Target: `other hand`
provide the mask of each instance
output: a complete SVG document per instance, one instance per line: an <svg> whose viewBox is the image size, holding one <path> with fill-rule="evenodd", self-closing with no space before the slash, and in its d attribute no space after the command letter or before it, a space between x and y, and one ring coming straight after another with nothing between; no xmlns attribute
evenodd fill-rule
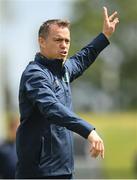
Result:
<svg viewBox="0 0 137 180"><path fill-rule="evenodd" d="M89 142L93 145L92 146L90 150L91 156L96 158L98 155L101 155L102 158L104 158L104 145L103 141L99 136L95 130L92 130L88 137Z"/></svg>

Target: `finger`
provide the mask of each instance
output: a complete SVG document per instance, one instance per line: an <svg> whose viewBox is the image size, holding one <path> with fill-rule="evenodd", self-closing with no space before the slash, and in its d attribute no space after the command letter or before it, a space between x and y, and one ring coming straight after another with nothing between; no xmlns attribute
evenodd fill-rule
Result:
<svg viewBox="0 0 137 180"><path fill-rule="evenodd" d="M93 150L93 149L92 147L90 150L90 154Z"/></svg>
<svg viewBox="0 0 137 180"><path fill-rule="evenodd" d="M104 144L102 142L101 146L102 144L101 150L102 148L101 152L101 156L104 160Z"/></svg>
<svg viewBox="0 0 137 180"><path fill-rule="evenodd" d="M100 142L96 142L95 145L95 149L96 151L100 151Z"/></svg>
<svg viewBox="0 0 137 180"><path fill-rule="evenodd" d="M95 148L97 151L101 151L102 150L102 146L101 143L102 145L102 140L100 140L96 142L96 144Z"/></svg>
<svg viewBox="0 0 137 180"><path fill-rule="evenodd" d="M96 145L94 141L92 142L92 146L94 149Z"/></svg>
<svg viewBox="0 0 137 180"><path fill-rule="evenodd" d="M103 142L99 142L94 144L96 145L94 149L92 146L92 149L90 149L91 156L95 158L100 154L102 156L100 157L104 159L104 147Z"/></svg>
<svg viewBox="0 0 137 180"><path fill-rule="evenodd" d="M89 152L92 153L92 152L95 148L95 143L93 142L90 148Z"/></svg>
<svg viewBox="0 0 137 180"><path fill-rule="evenodd" d="M97 152L99 148L99 142L96 142L95 149Z"/></svg>
<svg viewBox="0 0 137 180"><path fill-rule="evenodd" d="M99 145L99 149L98 149L101 153L102 149L102 142L100 142Z"/></svg>
<svg viewBox="0 0 137 180"><path fill-rule="evenodd" d="M115 11L110 17L109 15L109 19L111 22L118 13Z"/></svg>
<svg viewBox="0 0 137 180"><path fill-rule="evenodd" d="M119 23L119 19L117 18L115 18L112 23L115 25L118 23Z"/></svg>
<svg viewBox="0 0 137 180"><path fill-rule="evenodd" d="M107 8L105 7L103 7L104 13L104 19L108 20L106 19L108 19L108 15Z"/></svg>
<svg viewBox="0 0 137 180"><path fill-rule="evenodd" d="M104 159L104 149L100 154L102 159Z"/></svg>
<svg viewBox="0 0 137 180"><path fill-rule="evenodd" d="M92 149L91 154L92 157L96 158L99 154L101 152L94 150L96 149Z"/></svg>

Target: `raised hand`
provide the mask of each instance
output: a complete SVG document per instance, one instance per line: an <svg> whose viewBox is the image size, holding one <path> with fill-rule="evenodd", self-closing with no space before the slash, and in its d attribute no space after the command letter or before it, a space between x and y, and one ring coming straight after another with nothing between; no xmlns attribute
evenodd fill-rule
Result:
<svg viewBox="0 0 137 180"><path fill-rule="evenodd" d="M106 7L103 7L104 20L103 27L103 32L108 39L113 33L114 31L115 33L116 26L119 22L118 16L117 18L118 13L115 11L112 15L108 16L108 12Z"/></svg>

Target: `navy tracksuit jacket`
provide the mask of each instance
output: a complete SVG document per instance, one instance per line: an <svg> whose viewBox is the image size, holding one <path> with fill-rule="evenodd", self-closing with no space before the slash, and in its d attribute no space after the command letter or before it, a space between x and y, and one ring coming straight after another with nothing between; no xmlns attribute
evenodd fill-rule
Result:
<svg viewBox="0 0 137 180"><path fill-rule="evenodd" d="M34 61L29 63L22 75L20 84L19 95L20 119L21 123L18 129L16 141L18 160L16 174L16 178L38 178L46 176L54 176L72 174L74 169L73 154L73 145L72 130L86 139L89 134L94 128L93 126L76 115L72 110L72 105L70 85L71 82L78 77L93 63L97 56L109 43L106 37L101 32L95 39L76 54L70 58L63 64L63 61L58 59L50 60L38 53L36 56Z"/></svg>

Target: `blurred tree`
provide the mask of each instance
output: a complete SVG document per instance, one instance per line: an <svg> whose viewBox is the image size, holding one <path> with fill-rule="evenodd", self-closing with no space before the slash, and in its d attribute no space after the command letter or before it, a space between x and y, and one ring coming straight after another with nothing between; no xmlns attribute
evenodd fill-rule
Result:
<svg viewBox="0 0 137 180"><path fill-rule="evenodd" d="M10 75L8 70L9 50L7 47L5 42L7 41L6 36L4 36L5 32L6 32L11 29L10 24L14 21L14 17L13 2L12 2L8 0L0 0L0 24L1 22L0 31L0 40L1 38L0 45L0 140L5 138L4 137L6 136L6 131L5 124L6 126L5 118L7 114L7 112L12 110L12 105L11 92L9 80L8 80Z"/></svg>
<svg viewBox="0 0 137 180"><path fill-rule="evenodd" d="M78 80L74 85L74 90L78 83L82 83L82 81L86 82L96 89L91 96L96 96L98 91L107 96L109 100L108 106L106 106L106 109L122 109L133 109L137 108L137 77L136 73L137 63L137 38L136 34L137 30L137 13L136 9L137 5L137 1L133 0L120 1L120 0L111 1L105 0L79 0L73 2L73 7L71 15L72 23L72 44L71 48L70 55L73 54L91 40L99 33L102 31L103 17L103 11L102 7L105 6L108 8L109 14L110 14L117 9L120 19L120 23L117 29L112 38L111 46L100 55L97 59L102 59L102 61L98 60L93 66L92 68L88 69L85 75L81 77L80 81ZM105 107L102 102L102 108ZM109 107L112 103L111 108Z"/></svg>
<svg viewBox="0 0 137 180"><path fill-rule="evenodd" d="M4 38L0 38L2 39L1 48L0 46L1 52L0 56L1 70L1 74L2 74L0 78L1 78L2 89L3 93L1 94L3 94L5 109L4 111L6 112L11 111L13 106L12 105L11 90L9 80L9 64L8 62L10 58L9 55L9 49L7 47L5 41L7 40ZM15 3L13 3L8 0L1 0L0 3L0 14L2 26L1 29L1 34L5 34L3 33L6 32L10 26L11 23L14 22L15 17L13 5Z"/></svg>

